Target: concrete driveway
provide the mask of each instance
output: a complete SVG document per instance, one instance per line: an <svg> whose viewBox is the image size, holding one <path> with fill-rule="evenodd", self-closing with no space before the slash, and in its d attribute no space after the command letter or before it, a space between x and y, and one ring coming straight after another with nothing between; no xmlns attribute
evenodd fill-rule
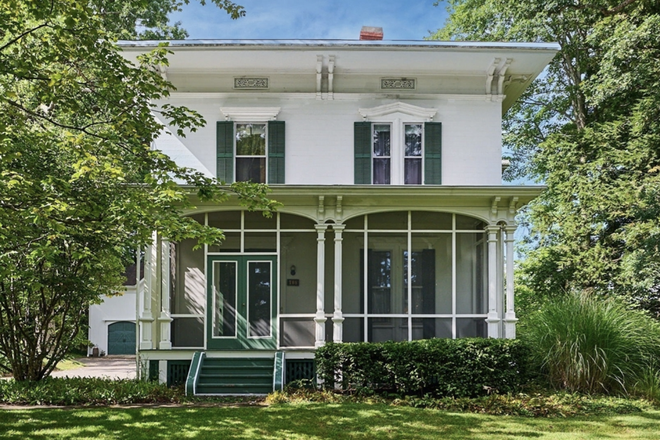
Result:
<svg viewBox="0 0 660 440"><path fill-rule="evenodd" d="M62 371L56 371L51 374L52 377L92 377L116 379L132 379L136 378L136 360L135 356L106 356L102 357L96 357L80 358L75 360L85 365L84 367Z"/></svg>

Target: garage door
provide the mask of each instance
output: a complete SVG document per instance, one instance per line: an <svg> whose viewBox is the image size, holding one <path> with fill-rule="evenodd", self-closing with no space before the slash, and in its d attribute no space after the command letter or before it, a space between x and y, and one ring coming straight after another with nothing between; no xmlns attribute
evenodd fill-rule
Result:
<svg viewBox="0 0 660 440"><path fill-rule="evenodd" d="M136 326L134 322L122 321L108 325L108 355L134 355L136 351Z"/></svg>

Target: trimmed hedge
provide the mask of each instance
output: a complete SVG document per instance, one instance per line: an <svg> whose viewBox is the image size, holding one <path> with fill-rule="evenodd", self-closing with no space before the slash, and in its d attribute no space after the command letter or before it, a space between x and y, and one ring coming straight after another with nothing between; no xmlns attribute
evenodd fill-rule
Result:
<svg viewBox="0 0 660 440"><path fill-rule="evenodd" d="M413 394L443 397L473 397L496 393L511 393L519 391L531 379L530 350L525 344L518 340L468 338L462 339L435 339L406 342L360 343L329 343L315 351L318 376L325 388L337 388L344 391L373 392L391 392L409 395Z"/></svg>

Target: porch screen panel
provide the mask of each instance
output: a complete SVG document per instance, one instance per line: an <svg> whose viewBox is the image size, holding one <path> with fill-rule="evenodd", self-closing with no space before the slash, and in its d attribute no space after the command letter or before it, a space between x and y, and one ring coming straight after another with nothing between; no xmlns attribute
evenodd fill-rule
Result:
<svg viewBox="0 0 660 440"><path fill-rule="evenodd" d="M487 312L487 262L485 233L456 233L456 308L458 314L483 314Z"/></svg>
<svg viewBox="0 0 660 440"><path fill-rule="evenodd" d="M171 313L176 314L203 315L206 293L204 270L204 250L192 250L196 244L196 240L186 239L171 246L170 261L170 280L171 284L170 309Z"/></svg>
<svg viewBox="0 0 660 440"><path fill-rule="evenodd" d="M248 337L269 337L271 334L271 291L272 287L271 262L260 262L250 261L248 264L248 293Z"/></svg>
<svg viewBox="0 0 660 440"><path fill-rule="evenodd" d="M424 184L441 184L442 160L442 123L438 122L428 122L424 124Z"/></svg>
<svg viewBox="0 0 660 440"><path fill-rule="evenodd" d="M237 295L237 262L233 261L215 261L213 265L214 311L213 328L213 336L218 337L236 337L237 313L236 309Z"/></svg>
<svg viewBox="0 0 660 440"><path fill-rule="evenodd" d="M231 121L218 121L217 124L216 140L217 160L216 176L218 180L228 183L232 183L234 180L234 159L233 155L234 151L234 123Z"/></svg>

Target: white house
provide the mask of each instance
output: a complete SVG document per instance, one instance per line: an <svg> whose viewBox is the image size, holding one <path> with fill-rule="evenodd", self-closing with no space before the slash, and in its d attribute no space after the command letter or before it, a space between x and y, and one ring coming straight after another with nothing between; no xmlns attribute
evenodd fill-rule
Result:
<svg viewBox="0 0 660 440"><path fill-rule="evenodd" d="M146 251L145 288L138 293L138 352L141 362L162 380L172 383L187 381L187 391L199 394L265 393L294 379L311 376L314 350L328 341L344 342L473 337L515 338L516 317L513 300L513 239L516 211L539 194L541 187L502 185L501 117L558 51L557 44L357 40L190 40L170 42L170 66L161 73L178 88L166 102L198 110L209 124L183 139L166 131L155 145L180 163L226 181L245 180L268 183L283 206L273 218L242 210L236 200L217 206L200 203L190 215L199 222L225 230L226 240L220 245L193 251L193 242L171 243L161 236ZM119 44L129 60L157 46L156 41L124 41Z"/></svg>

